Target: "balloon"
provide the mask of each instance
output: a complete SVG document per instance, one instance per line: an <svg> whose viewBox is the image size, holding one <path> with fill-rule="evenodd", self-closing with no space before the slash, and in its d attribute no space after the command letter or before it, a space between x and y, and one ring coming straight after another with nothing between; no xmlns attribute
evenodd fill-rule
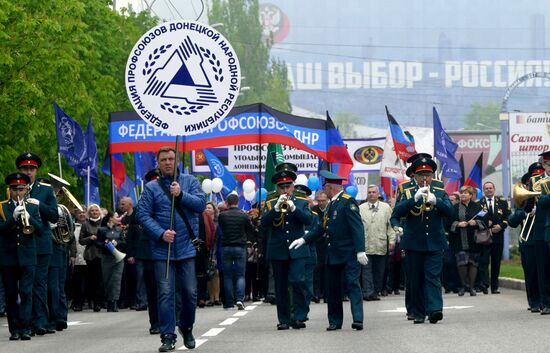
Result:
<svg viewBox="0 0 550 353"><path fill-rule="evenodd" d="M223 182L221 178L214 178L212 181L212 192L214 193L218 193L222 190L223 186Z"/></svg>
<svg viewBox="0 0 550 353"><path fill-rule="evenodd" d="M244 192L244 196L245 200L246 200L250 202L255 199L256 193L253 189L252 192Z"/></svg>
<svg viewBox="0 0 550 353"><path fill-rule="evenodd" d="M261 188L259 193L260 201L265 201L267 196L267 190L265 188Z"/></svg>
<svg viewBox="0 0 550 353"><path fill-rule="evenodd" d="M255 190L255 184L254 180L250 179L246 179L243 183L243 187L242 185L243 191L245 193L250 193Z"/></svg>
<svg viewBox="0 0 550 353"><path fill-rule="evenodd" d="M313 191L315 191L318 189L319 185L319 178L316 176L310 176L310 177L307 184L309 188Z"/></svg>
<svg viewBox="0 0 550 353"><path fill-rule="evenodd" d="M304 174L299 174L296 179L295 182L295 184L299 185L303 185L307 186L308 180L307 176Z"/></svg>
<svg viewBox="0 0 550 353"><path fill-rule="evenodd" d="M347 194L348 194L354 198L357 196L358 191L357 187L353 185L348 185L345 190Z"/></svg>
<svg viewBox="0 0 550 353"><path fill-rule="evenodd" d="M481 188L475 188L475 189L477 193L477 199L480 200L483 196L483 194L481 190L479 189Z"/></svg>
<svg viewBox="0 0 550 353"><path fill-rule="evenodd" d="M210 194L212 191L212 180L208 179L204 179L202 182L202 189L205 194Z"/></svg>

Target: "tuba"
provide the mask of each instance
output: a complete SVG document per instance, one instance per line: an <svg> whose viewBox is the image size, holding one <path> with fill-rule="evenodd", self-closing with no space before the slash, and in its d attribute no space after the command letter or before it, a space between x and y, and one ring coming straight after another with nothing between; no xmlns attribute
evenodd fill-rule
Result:
<svg viewBox="0 0 550 353"><path fill-rule="evenodd" d="M57 244L66 245L72 241L74 237L74 230L75 228L73 219L67 205L72 205L83 212L83 208L77 200L66 187L71 185L67 181L51 173L48 173L52 187L55 193L58 205L58 210L59 218L56 227L52 229L52 238Z"/></svg>
<svg viewBox="0 0 550 353"><path fill-rule="evenodd" d="M537 186L538 191L531 191L527 189L519 182L515 184L512 193L512 197L517 207L522 209L525 205L528 199L533 197L537 197L541 195L541 184L538 180L534 185L533 189L535 190L535 186Z"/></svg>

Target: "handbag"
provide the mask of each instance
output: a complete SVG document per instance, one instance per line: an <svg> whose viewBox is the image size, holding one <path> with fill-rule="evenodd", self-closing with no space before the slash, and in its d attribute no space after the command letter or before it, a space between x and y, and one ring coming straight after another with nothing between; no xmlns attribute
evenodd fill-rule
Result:
<svg viewBox="0 0 550 353"><path fill-rule="evenodd" d="M488 245L492 243L492 234L490 229L484 229L482 230L475 230L475 241L477 244L484 245Z"/></svg>

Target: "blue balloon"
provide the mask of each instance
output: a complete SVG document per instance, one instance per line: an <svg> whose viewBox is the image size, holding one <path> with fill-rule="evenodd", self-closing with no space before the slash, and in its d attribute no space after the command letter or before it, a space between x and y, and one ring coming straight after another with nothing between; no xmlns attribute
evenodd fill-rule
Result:
<svg viewBox="0 0 550 353"><path fill-rule="evenodd" d="M267 190L265 188L261 188L260 191L260 201L265 201L267 196Z"/></svg>
<svg viewBox="0 0 550 353"><path fill-rule="evenodd" d="M357 196L358 190L356 186L352 185L348 186L347 186L345 190L347 194L348 194L354 198Z"/></svg>
<svg viewBox="0 0 550 353"><path fill-rule="evenodd" d="M310 176L308 180L308 187L313 191L314 191L318 190L319 184L319 178L316 176Z"/></svg>
<svg viewBox="0 0 550 353"><path fill-rule="evenodd" d="M475 189L477 193L477 199L479 200L483 197L483 193L482 192L479 188L475 188Z"/></svg>

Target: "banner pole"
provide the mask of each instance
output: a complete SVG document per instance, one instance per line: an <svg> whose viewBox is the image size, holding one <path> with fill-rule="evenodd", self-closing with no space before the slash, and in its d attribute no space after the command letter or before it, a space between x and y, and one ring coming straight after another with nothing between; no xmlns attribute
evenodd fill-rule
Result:
<svg viewBox="0 0 550 353"><path fill-rule="evenodd" d="M59 174L60 178L63 178L62 172L61 155L58 151L58 160Z"/></svg>
<svg viewBox="0 0 550 353"><path fill-rule="evenodd" d="M175 157L173 174L173 182L177 182L177 170L179 162L178 163L179 151L179 135L176 136ZM174 211L175 213L175 195L172 195L171 203L170 222L170 230L174 230L175 216ZM169 241L168 246L167 254L166 269L166 279L170 278L169 277L169 270L170 258L171 248L171 244Z"/></svg>

